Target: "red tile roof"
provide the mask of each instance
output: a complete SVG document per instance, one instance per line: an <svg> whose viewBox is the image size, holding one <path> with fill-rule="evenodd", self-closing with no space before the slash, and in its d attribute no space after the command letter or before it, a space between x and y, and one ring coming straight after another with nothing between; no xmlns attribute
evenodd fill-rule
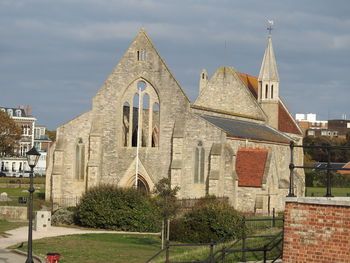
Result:
<svg viewBox="0 0 350 263"><path fill-rule="evenodd" d="M250 75L238 72L237 72L239 75L244 84L247 86L252 93L255 98L257 99L258 97L258 78Z"/></svg>
<svg viewBox="0 0 350 263"><path fill-rule="evenodd" d="M238 186L255 187L261 187L267 159L268 153L268 149L256 148L240 148L237 153L236 162L236 171L238 178Z"/></svg>
<svg viewBox="0 0 350 263"><path fill-rule="evenodd" d="M283 132L296 134L301 135L302 135L296 124L290 115L287 110L281 102L279 102L278 108L279 112L278 116L279 118L278 129ZM242 81L248 88L256 99L258 98L258 78L244 73L237 72L240 77Z"/></svg>
<svg viewBox="0 0 350 263"><path fill-rule="evenodd" d="M302 135L296 124L290 115L287 110L281 102L279 102L278 109L278 130L283 131L281 132L291 133L295 134Z"/></svg>
<svg viewBox="0 0 350 263"><path fill-rule="evenodd" d="M339 170L337 172L344 175L349 175L350 174L350 170ZM343 168L349 168L350 169L350 162L347 163L347 164L342 167Z"/></svg>

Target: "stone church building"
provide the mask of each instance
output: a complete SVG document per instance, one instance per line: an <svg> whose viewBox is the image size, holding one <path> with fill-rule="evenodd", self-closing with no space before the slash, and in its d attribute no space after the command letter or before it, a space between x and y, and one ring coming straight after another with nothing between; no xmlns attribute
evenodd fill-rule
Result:
<svg viewBox="0 0 350 263"><path fill-rule="evenodd" d="M62 205L73 205L88 188L102 184L113 184L123 187L132 187L136 185L143 191L151 192L155 184L163 177L171 177L171 185L180 187L178 198L197 198L207 195L226 196L236 209L247 212L269 213L274 208L278 211L284 208L284 198L288 192L289 182L290 140L300 144L302 139L302 132L294 120L279 96L279 77L271 37L267 38L267 44L258 78L237 71L231 67L221 67L209 78L205 69L200 73L198 97L192 104L145 32L141 30L92 100L92 109L57 128L57 142L52 148L47 175L46 198ZM295 175L296 188L300 195L304 193L304 174L299 171ZM300 149L295 156L296 163L302 164L303 156L301 148L296 149Z"/></svg>

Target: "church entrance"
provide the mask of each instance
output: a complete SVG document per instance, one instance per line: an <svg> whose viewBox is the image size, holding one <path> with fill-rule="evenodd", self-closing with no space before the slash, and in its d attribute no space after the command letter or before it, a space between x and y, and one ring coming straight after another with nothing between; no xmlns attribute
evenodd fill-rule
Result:
<svg viewBox="0 0 350 263"><path fill-rule="evenodd" d="M150 193L150 188L147 182L143 176L139 174L138 173L137 189L141 192L146 194ZM135 187L135 177L137 176L133 176L129 182L129 184L128 182L129 187Z"/></svg>
<svg viewBox="0 0 350 263"><path fill-rule="evenodd" d="M147 194L150 193L150 190L148 185L144 178L139 175L138 177L137 188L140 192Z"/></svg>

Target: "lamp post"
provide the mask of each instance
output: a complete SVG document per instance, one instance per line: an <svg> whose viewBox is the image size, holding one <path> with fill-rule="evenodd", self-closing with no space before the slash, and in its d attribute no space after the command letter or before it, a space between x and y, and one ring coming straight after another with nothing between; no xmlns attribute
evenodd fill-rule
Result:
<svg viewBox="0 0 350 263"><path fill-rule="evenodd" d="M32 263L34 262L32 256L32 230L33 210L33 194L35 190L33 184L33 172L34 168L39 160L40 154L36 149L34 146L33 148L26 153L28 165L29 165L31 169L30 176L30 186L28 192L29 190L29 220L28 239L28 243L27 258L25 263Z"/></svg>

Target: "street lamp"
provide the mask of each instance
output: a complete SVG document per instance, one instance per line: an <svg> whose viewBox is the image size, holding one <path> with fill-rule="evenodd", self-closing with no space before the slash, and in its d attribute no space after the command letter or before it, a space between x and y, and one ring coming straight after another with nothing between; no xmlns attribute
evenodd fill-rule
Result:
<svg viewBox="0 0 350 263"><path fill-rule="evenodd" d="M26 153L27 161L31 169L30 176L30 186L28 192L29 190L29 221L28 240L28 244L27 259L25 263L32 263L34 262L32 256L32 230L33 210L33 194L35 190L33 184L33 172L34 168L39 160L40 154L33 145L33 148Z"/></svg>

